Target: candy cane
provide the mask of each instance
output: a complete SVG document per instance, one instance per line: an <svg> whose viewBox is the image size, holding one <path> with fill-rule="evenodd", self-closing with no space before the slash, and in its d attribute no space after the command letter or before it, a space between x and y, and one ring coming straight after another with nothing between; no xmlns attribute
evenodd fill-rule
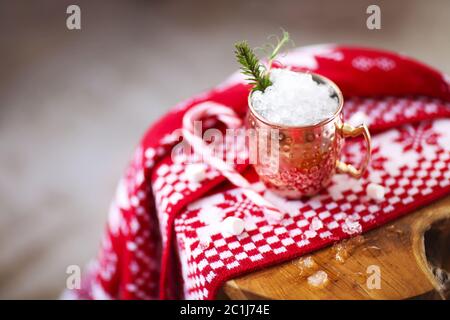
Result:
<svg viewBox="0 0 450 320"><path fill-rule="evenodd" d="M207 116L214 116L225 124L228 128L235 129L242 126L242 121L232 109L220 104L213 102L205 102L199 104L187 111L183 118L183 135L186 140L192 147L195 153L201 154L208 164L215 168L235 186L241 188L246 196L257 205L263 207L266 217L272 222L276 222L280 220L284 214L277 208L258 193L248 181L240 173L227 163L221 159L213 155L210 149L204 142L202 138L194 134L194 121L198 121Z"/></svg>

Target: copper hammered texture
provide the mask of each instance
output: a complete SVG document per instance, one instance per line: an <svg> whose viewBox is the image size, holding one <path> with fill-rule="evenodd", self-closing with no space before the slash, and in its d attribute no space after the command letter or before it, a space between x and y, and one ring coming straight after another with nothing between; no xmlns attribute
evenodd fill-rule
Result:
<svg viewBox="0 0 450 320"><path fill-rule="evenodd" d="M275 156L270 153L270 138L267 143L258 143L258 157L254 167L260 178L270 190L286 198L295 199L304 196L310 196L316 194L329 184L336 169L336 161L339 160L344 139L339 129L343 124L342 113L338 113L336 117L327 123L319 126L300 128L278 128L279 145L277 159L278 163L277 170L273 170L270 162L260 160L265 155L271 157ZM250 110L247 117L247 124L249 128L254 129L258 132L261 130L274 129L256 118ZM262 139L257 133L256 140Z"/></svg>

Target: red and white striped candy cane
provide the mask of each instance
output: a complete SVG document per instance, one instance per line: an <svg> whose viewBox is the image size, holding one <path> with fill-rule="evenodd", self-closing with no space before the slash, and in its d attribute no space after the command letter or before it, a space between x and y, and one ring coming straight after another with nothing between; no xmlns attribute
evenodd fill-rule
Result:
<svg viewBox="0 0 450 320"><path fill-rule="evenodd" d="M214 116L225 124L229 129L236 129L242 126L242 121L232 109L223 105L213 102L204 102L193 107L187 111L183 118L183 135L186 140L192 147L195 153L200 154L207 163L216 169L231 182L235 186L241 188L246 196L257 205L263 207L266 217L273 221L279 221L284 214L277 208L258 193L248 181L232 166L221 159L213 155L212 151L204 142L202 138L194 134L194 122L199 121L206 117Z"/></svg>

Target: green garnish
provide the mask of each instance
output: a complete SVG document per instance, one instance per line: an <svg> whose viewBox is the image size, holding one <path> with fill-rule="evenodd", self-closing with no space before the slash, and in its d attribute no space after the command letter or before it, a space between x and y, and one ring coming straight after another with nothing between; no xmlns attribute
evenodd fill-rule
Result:
<svg viewBox="0 0 450 320"><path fill-rule="evenodd" d="M267 44L273 50L268 57L268 69L263 65L248 44L246 40L235 44L235 53L237 61L241 64L241 70L244 75L248 76L247 80L253 85L252 91L258 90L263 92L268 87L272 85L270 78L270 70L272 66L272 63L283 47L286 44L290 41L289 37L289 33L283 30L283 34L281 39L277 38L277 45Z"/></svg>
<svg viewBox="0 0 450 320"><path fill-rule="evenodd" d="M239 43L236 43L235 48L235 54L238 61L241 65L241 70L244 75L248 76L247 80L254 86L252 91L258 90L263 91L269 86L273 84L270 80L269 75L266 71L265 67L260 63L258 58L245 40Z"/></svg>
<svg viewBox="0 0 450 320"><path fill-rule="evenodd" d="M271 44L268 45L271 46L273 50L268 59L269 60L268 65L269 63L269 69L270 71L273 61L279 53L283 47L285 45L290 41L291 41L289 37L289 33L283 30L282 31L283 34L281 40L277 37L277 44L278 45L274 46Z"/></svg>

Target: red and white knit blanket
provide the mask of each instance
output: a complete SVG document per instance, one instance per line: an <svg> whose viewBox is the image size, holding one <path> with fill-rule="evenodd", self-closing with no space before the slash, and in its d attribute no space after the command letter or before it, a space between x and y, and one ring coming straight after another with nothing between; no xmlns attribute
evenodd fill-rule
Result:
<svg viewBox="0 0 450 320"><path fill-rule="evenodd" d="M237 169L261 190L261 195L288 213L280 222L270 224L264 217L262 209L246 198L241 189L232 187L216 169L208 167L205 179L197 183L187 180L185 175L186 163L171 158L171 149L177 141L174 132L182 127L182 118L186 111L201 102L212 101L229 107L242 117L246 114L248 87L238 72L217 88L179 104L152 126L143 137L125 174L119 184L116 196L111 206L99 256L89 267L81 289L70 292L75 298L112 299L154 299L163 298L212 299L224 281L242 274L296 257L318 249L351 235L372 229L450 193L450 82L447 76L416 61L394 53L371 49L337 46L315 46L295 50L280 60L282 64L295 70L309 70L332 79L342 90L345 96L344 117L351 121L352 116L364 114L373 137L373 152L370 167L362 179L356 180L344 175L335 175L331 185L318 196L298 201L288 201L266 191L249 165L239 165ZM246 223L245 232L238 236L224 236L220 232L213 234L209 243L199 243L198 230L229 216L241 217ZM355 163L360 162L362 143L357 140L347 142L343 152L347 162ZM386 194L384 201L375 202L366 196L365 189L371 181L385 186ZM314 219L316 227L309 226Z"/></svg>

